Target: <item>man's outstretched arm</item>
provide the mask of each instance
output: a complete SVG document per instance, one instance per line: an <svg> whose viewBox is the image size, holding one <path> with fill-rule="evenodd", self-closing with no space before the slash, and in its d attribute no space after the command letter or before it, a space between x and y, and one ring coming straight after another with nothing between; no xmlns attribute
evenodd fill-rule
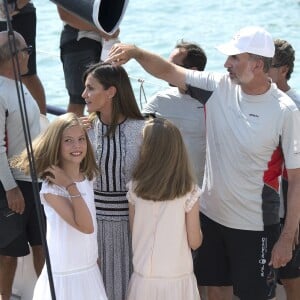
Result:
<svg viewBox="0 0 300 300"><path fill-rule="evenodd" d="M185 79L186 75L186 69L169 62L163 58L155 54L142 49L134 45L119 43L113 46L110 53L109 58L105 61L110 62L119 65L127 63L130 59L134 59L149 73L154 76L182 89L186 89Z"/></svg>

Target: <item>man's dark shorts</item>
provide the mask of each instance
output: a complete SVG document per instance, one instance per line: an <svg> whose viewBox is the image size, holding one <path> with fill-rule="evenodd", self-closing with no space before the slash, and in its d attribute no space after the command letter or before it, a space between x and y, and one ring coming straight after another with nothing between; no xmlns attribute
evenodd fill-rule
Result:
<svg viewBox="0 0 300 300"><path fill-rule="evenodd" d="M32 246L42 245L41 235L39 225L34 198L32 183L23 181L17 181L18 186L21 190L25 200L25 210L22 216L23 232L12 242L5 248L0 249L0 255L18 257L24 256L29 254L29 247L28 243ZM1 199L5 198L5 190L0 182L0 195Z"/></svg>
<svg viewBox="0 0 300 300"><path fill-rule="evenodd" d="M87 68L92 64L99 62L102 48L101 43L91 39L83 38L78 41L75 40L61 46L61 59L63 66L66 87L70 98L70 103L75 104L85 104L85 102L81 95L84 89L83 79L83 75Z"/></svg>
<svg viewBox="0 0 300 300"><path fill-rule="evenodd" d="M279 235L279 224L266 226L264 231L256 231L232 229L219 224L202 214L200 217L203 234L203 243L194 256L194 271L197 279L198 285L205 286L229 286L233 285L234 294L243 300L264 300L274 298L277 278L277 271L268 266L273 246L278 239Z"/></svg>
<svg viewBox="0 0 300 300"><path fill-rule="evenodd" d="M36 73L36 11L34 6L29 2L17 15L13 16L12 23L12 28L23 36L27 44L32 46L33 51L29 57L28 66L28 72L22 76L35 75ZM0 22L0 31L7 30L7 22Z"/></svg>

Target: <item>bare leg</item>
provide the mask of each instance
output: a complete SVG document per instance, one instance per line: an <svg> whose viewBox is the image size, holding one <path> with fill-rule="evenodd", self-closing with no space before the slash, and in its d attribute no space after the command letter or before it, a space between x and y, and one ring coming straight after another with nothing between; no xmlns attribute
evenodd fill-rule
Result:
<svg viewBox="0 0 300 300"><path fill-rule="evenodd" d="M4 256L0 256L0 300L9 300L11 296L12 291L12 287L15 274L17 265L17 259L16 257Z"/></svg>
<svg viewBox="0 0 300 300"><path fill-rule="evenodd" d="M201 300L207 300L207 288L204 286L198 286L198 288Z"/></svg>
<svg viewBox="0 0 300 300"><path fill-rule="evenodd" d="M84 111L85 105L81 104L77 104L69 103L67 111L70 112L71 112L75 113L78 117L82 117L84 115Z"/></svg>
<svg viewBox="0 0 300 300"><path fill-rule="evenodd" d="M233 291L232 286L222 286L218 287L212 286L208 286L207 288L207 292L208 300L232 300L233 298Z"/></svg>
<svg viewBox="0 0 300 300"><path fill-rule="evenodd" d="M35 271L38 278L40 274L44 265L45 261L44 254L42 246L32 246L33 260Z"/></svg>
<svg viewBox="0 0 300 300"><path fill-rule="evenodd" d="M42 84L38 76L35 74L35 75L22 76L22 81L26 86L29 91L38 104L41 114L47 115L46 114L46 98L44 89Z"/></svg>
<svg viewBox="0 0 300 300"><path fill-rule="evenodd" d="M300 298L300 278L294 278L292 279L281 279L281 281L283 285L287 296L287 300L299 300Z"/></svg>

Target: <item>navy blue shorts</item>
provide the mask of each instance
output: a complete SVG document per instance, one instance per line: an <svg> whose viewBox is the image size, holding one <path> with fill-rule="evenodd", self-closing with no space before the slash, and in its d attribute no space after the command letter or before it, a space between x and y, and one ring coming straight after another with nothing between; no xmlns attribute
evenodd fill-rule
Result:
<svg viewBox="0 0 300 300"><path fill-rule="evenodd" d="M13 16L12 23L12 28L23 36L27 44L32 46L33 51L29 57L28 66L28 72L21 76L36 75L36 15L35 8L32 8L30 12L22 13L16 14L18 15ZM6 22L0 22L0 31L7 30L7 26Z"/></svg>
<svg viewBox="0 0 300 300"><path fill-rule="evenodd" d="M21 190L25 200L25 212L21 215L22 217L23 232L13 241L5 248L0 248L0 255L6 256L19 257L29 254L29 244L32 246L42 245L42 242L40 230L33 193L32 182L18 181L16 182ZM5 190L0 182L0 195L1 199L5 198ZM44 221L45 224L45 215L43 215ZM39 188L42 187L40 183Z"/></svg>
<svg viewBox="0 0 300 300"><path fill-rule="evenodd" d="M197 279L198 285L205 286L233 286L234 294L242 300L265 300L274 298L277 279L277 271L268 266L273 246L278 239L280 228L280 224L266 226L264 231L255 231L232 229L218 224L201 213L200 218L203 235L203 243L194 256L194 271Z"/></svg>
<svg viewBox="0 0 300 300"><path fill-rule="evenodd" d="M99 62L100 60L101 51L102 47L101 43L91 39L83 38L78 41L72 41L66 44L61 47L61 62L62 60L66 87L70 98L70 103L75 104L85 104L84 100L81 96L84 90L83 75L87 68L92 64Z"/></svg>

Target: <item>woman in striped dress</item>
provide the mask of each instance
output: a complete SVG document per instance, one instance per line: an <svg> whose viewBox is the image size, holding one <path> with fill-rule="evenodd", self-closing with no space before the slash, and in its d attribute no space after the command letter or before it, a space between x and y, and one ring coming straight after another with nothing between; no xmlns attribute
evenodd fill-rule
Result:
<svg viewBox="0 0 300 300"><path fill-rule="evenodd" d="M127 191L126 184L131 178L132 170L137 159L142 137L142 129L144 125L144 121L137 104L127 73L123 67L102 63L90 67L84 75L85 89L82 95L87 105L87 110L90 114L89 119L92 125L89 134L95 150L96 160L100 170L100 174L97 178L94 185L94 192L97 215L99 256L99 262L107 294L109 300L124 300L132 268L131 241L129 232Z"/></svg>

